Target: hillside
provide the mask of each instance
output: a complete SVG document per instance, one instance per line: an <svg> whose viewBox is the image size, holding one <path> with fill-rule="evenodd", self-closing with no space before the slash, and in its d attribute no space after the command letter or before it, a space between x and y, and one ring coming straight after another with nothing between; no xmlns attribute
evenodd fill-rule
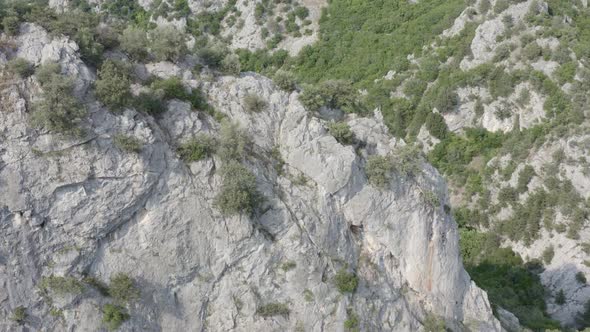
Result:
<svg viewBox="0 0 590 332"><path fill-rule="evenodd" d="M589 179L586 87L590 82L587 65L590 54L590 16L586 1L530 0L424 0L326 1L314 0L208 1L186 0L33 0L0 2L0 230L0 299L0 330L5 331L136 331L482 331L561 330L590 328L590 291L585 276L590 272Z"/></svg>

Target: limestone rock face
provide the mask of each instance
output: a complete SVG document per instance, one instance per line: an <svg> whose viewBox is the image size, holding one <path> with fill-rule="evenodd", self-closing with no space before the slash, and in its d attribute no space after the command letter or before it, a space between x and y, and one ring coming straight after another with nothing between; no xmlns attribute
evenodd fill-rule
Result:
<svg viewBox="0 0 590 332"><path fill-rule="evenodd" d="M30 127L27 90L34 91L34 79L21 81L1 93L10 95L0 110L0 285L7 292L0 292L0 330L95 331L103 329L101 306L113 300L88 286L81 294L43 294L38 286L44 276L93 277L106 283L116 273L125 273L134 278L142 293L139 299L128 306L130 317L120 328L124 331L288 331L340 331L352 312L358 316L361 331L420 331L428 315L442 318L450 328L480 331L501 331L500 323L494 318L486 294L470 280L459 258L457 226L447 211L447 187L439 174L423 161L414 176L395 174L387 190L379 190L368 184L364 169L368 154L388 155L405 144L389 137L378 111L373 118L348 118L348 123L358 139L366 143L359 149L342 145L326 131L326 122L312 115L299 103L296 92L289 94L277 89L269 78L247 73L237 77L219 77L207 82L187 82L200 85L212 106L246 131L253 141L245 166L256 175L258 190L266 197L262 206L253 216L222 216L213 203L222 181L218 171L224 164L217 156L188 164L180 160L175 149L182 142L201 133L217 135L220 124L209 115L192 110L189 104L171 100L166 114L156 119L131 109L114 114L89 99L89 117L84 137L68 138ZM49 59L59 62L65 72L90 85L95 77L75 55L76 45L63 39L51 39L35 26L26 25L20 38L19 55L37 64ZM333 280L340 269L355 271L359 281L355 294L340 294ZM126 152L114 144L116 134L132 135L143 144L140 153ZM257 313L260 307L277 302L287 305L290 314L265 318ZM246 94L256 94L268 103L261 112L247 112L242 105ZM26 327L19 327L8 319L12 310L19 306L27 307ZM165 78L175 66L155 65L148 69ZM285 164L278 170L272 159L278 159L276 150Z"/></svg>

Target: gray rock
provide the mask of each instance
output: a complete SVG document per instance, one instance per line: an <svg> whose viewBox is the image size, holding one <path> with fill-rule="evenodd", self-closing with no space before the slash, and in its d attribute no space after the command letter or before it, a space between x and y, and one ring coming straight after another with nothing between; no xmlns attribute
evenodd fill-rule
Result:
<svg viewBox="0 0 590 332"><path fill-rule="evenodd" d="M0 331L12 331L18 327L8 320L10 310L20 305L27 307L26 329L39 330L95 331L103 328L100 307L113 301L88 287L82 294L44 295L36 289L43 277L51 275L81 277L87 274L105 282L118 272L132 276L140 287L142 297L128 306L131 318L120 327L124 331L230 331L280 331L302 329L309 331L343 331L348 309L358 314L361 331L420 331L426 315L433 314L442 318L451 329L469 328L480 331L501 331L500 323L495 319L485 293L470 280L459 258L457 226L444 207L448 202L446 185L439 174L425 162L413 178L395 175L388 190L379 190L369 185L363 168L368 153L388 154L404 144L389 137L379 112L367 119L353 117L346 119L357 137L367 144L358 154L352 146L343 146L327 133L325 121L310 115L298 101L298 94L278 91L270 79L247 73L239 77L221 77L208 82L197 82L213 107L246 130L253 139L252 150L244 164L256 175L258 188L265 198L264 207L253 216L222 216L213 203L222 181L217 170L224 163L216 157L185 165L175 153L178 143L202 132L217 134L218 123L207 114L194 112L186 102L170 101L168 112L158 120L130 109L116 115L92 102L87 137L68 138L30 128L26 106L13 97L9 112L0 112L0 241L0 284L7 294L0 294ZM20 38L21 54L37 64L45 57L55 58L74 76L92 82L70 43L66 39L52 40L33 26L28 26ZM335 273L344 268L355 270L360 282L354 295L340 293L334 283ZM113 141L116 134L131 135L143 143L139 154L122 150ZM265 318L256 313L261 306L278 302L287 304L291 314ZM250 113L243 109L243 97L254 93L269 103L262 112ZM283 173L272 167L270 151L277 148L284 162ZM160 76L174 75L166 69L151 69ZM62 309L63 319L50 315L51 309ZM305 184L294 179L300 175L309 180Z"/></svg>

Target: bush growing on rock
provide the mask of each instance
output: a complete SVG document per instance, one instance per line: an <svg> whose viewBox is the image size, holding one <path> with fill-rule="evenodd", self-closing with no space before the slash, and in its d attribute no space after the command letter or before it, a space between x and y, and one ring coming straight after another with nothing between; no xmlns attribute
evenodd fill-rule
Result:
<svg viewBox="0 0 590 332"><path fill-rule="evenodd" d="M220 49L211 47L204 47L197 50L197 55L205 65L212 68L216 68L220 66L223 61L224 57L224 53Z"/></svg>
<svg viewBox="0 0 590 332"><path fill-rule="evenodd" d="M349 273L342 269L337 272L334 279L334 282L336 286L341 293L353 293L356 289L358 285L358 277L353 273Z"/></svg>
<svg viewBox="0 0 590 332"><path fill-rule="evenodd" d="M217 152L220 158L224 161L236 160L239 161L245 158L247 152L250 145L251 141L246 132L240 128L235 124L228 121L223 121L221 125L219 144Z"/></svg>
<svg viewBox="0 0 590 332"><path fill-rule="evenodd" d="M357 315L351 310L353 309L347 309L347 316L348 316L347 320L344 321L344 327L350 330L357 328L359 324L359 320Z"/></svg>
<svg viewBox="0 0 590 332"><path fill-rule="evenodd" d="M459 97L452 87L444 87L440 89L434 98L433 103L433 107L435 107L438 111L442 113L446 113L454 111L459 104Z"/></svg>
<svg viewBox="0 0 590 332"><path fill-rule="evenodd" d="M521 171L519 174L517 188L516 188L518 193L523 193L527 191L528 189L528 185L532 179L535 175L535 171L533 167L529 165L526 165Z"/></svg>
<svg viewBox="0 0 590 332"><path fill-rule="evenodd" d="M369 183L375 187L383 189L387 187L390 181L391 173L393 168L391 162L388 157L375 155L369 157L367 161L366 168L366 172L368 179Z"/></svg>
<svg viewBox="0 0 590 332"><path fill-rule="evenodd" d="M21 77L22 78L26 78L30 76L35 72L32 64L26 60L22 58L16 58L11 60L7 63L7 65L9 70L13 73Z"/></svg>
<svg viewBox="0 0 590 332"><path fill-rule="evenodd" d="M137 153L141 152L142 146L142 145L141 141L134 137L121 134L117 134L114 139L115 145L119 148L124 151L130 152Z"/></svg>
<svg viewBox="0 0 590 332"><path fill-rule="evenodd" d="M346 145L351 145L354 141L354 135L349 126L346 122L338 122L329 124L328 129L329 133L341 144Z"/></svg>
<svg viewBox="0 0 590 332"><path fill-rule="evenodd" d="M244 107L247 112L254 113L252 112L257 113L263 111L268 105L266 101L261 97L255 94L250 93L250 94L245 95L243 99Z"/></svg>
<svg viewBox="0 0 590 332"><path fill-rule="evenodd" d="M425 124L427 129L431 135L439 139L445 139L448 133L448 128L444 119L439 113L431 112L426 118Z"/></svg>
<svg viewBox="0 0 590 332"><path fill-rule="evenodd" d="M264 305L258 308L256 312L259 315L263 317L282 316L287 316L290 314L290 310L287 304L276 302L278 303L272 303Z"/></svg>
<svg viewBox="0 0 590 332"><path fill-rule="evenodd" d="M129 319L129 315L123 307L116 305L110 304L106 304L102 307L103 317L102 321L110 331L117 330L125 321Z"/></svg>
<svg viewBox="0 0 590 332"><path fill-rule="evenodd" d="M224 72L231 75L239 75L241 71L241 64L238 56L234 54L227 54L229 55L225 56L221 62L221 67L223 71Z"/></svg>
<svg viewBox="0 0 590 332"><path fill-rule="evenodd" d="M273 81L279 88L288 92L294 91L296 88L296 79L294 75L289 72L288 72L280 70L275 73L275 74L273 78Z"/></svg>
<svg viewBox="0 0 590 332"><path fill-rule="evenodd" d="M491 6L490 0L481 0L478 7L478 11L480 14L484 14L488 12L490 10Z"/></svg>
<svg viewBox="0 0 590 332"><path fill-rule="evenodd" d="M199 110L211 110L200 90L195 88L190 91L185 87L181 79L177 77L172 77L164 80L160 79L156 80L151 84L151 88L155 91L157 95L164 99L177 99L187 101L195 108Z"/></svg>
<svg viewBox="0 0 590 332"><path fill-rule="evenodd" d="M192 162L201 160L210 156L215 152L216 148L216 140L212 137L205 134L201 134L193 139L183 144L178 148L178 152L182 160L186 162Z"/></svg>
<svg viewBox="0 0 590 332"><path fill-rule="evenodd" d="M544 250L542 255L543 259L543 261L546 265L550 264L553 259L555 253L554 250L553 246L549 246Z"/></svg>
<svg viewBox="0 0 590 332"><path fill-rule="evenodd" d="M561 305L565 304L566 300L565 295L563 289L560 289L557 294L555 298L555 303L559 305Z"/></svg>
<svg viewBox="0 0 590 332"><path fill-rule="evenodd" d="M121 49L125 52L131 57L136 60L142 60L146 58L148 54L147 50L148 46L148 40L146 32L143 30L132 26L128 26L122 33L120 39L120 43Z"/></svg>
<svg viewBox="0 0 590 332"><path fill-rule="evenodd" d="M245 167L235 161L229 161L221 170L221 175L223 180L219 194L215 198L214 203L223 214L229 216L239 214L250 214L262 203L262 196L257 189L255 176Z"/></svg>
<svg viewBox="0 0 590 332"><path fill-rule="evenodd" d="M394 170L407 177L415 176L420 172L421 168L421 152L416 146L412 145L408 145L401 147L394 152L391 159Z"/></svg>
<svg viewBox="0 0 590 332"><path fill-rule="evenodd" d="M586 284L587 280L585 275L584 273L580 271L581 272L577 272L575 276L576 280L581 284Z"/></svg>
<svg viewBox="0 0 590 332"><path fill-rule="evenodd" d="M185 37L184 33L171 26L167 26L163 27L159 27L152 31L150 35L150 40L151 50L158 61L177 61L186 54L187 50L185 42Z"/></svg>
<svg viewBox="0 0 590 332"><path fill-rule="evenodd" d="M98 73L98 79L95 84L95 89L96 95L100 101L104 103L108 107L116 111L127 105L131 97L130 84L131 84L128 73L128 69L122 63L118 63L112 60L107 60L102 65Z"/></svg>
<svg viewBox="0 0 590 332"><path fill-rule="evenodd" d="M300 94L299 99L304 106L310 111L314 112L319 110L323 106L334 109L340 109L347 112L357 111L360 106L358 100L358 91L354 88L350 82L341 80L328 80L314 86L309 86Z"/></svg>
<svg viewBox="0 0 590 332"><path fill-rule="evenodd" d="M61 68L59 64L51 62L44 64L37 69L35 73L38 81L42 85L46 84L51 81L54 77L54 75L57 75L61 73Z"/></svg>
<svg viewBox="0 0 590 332"><path fill-rule="evenodd" d="M74 79L56 73L53 65L40 70L38 78L42 85L43 91L41 100L34 105L34 111L32 115L32 120L34 124L60 133L71 134L79 134L81 131L77 126L86 114L86 109L73 95L74 83Z"/></svg>
<svg viewBox="0 0 590 332"><path fill-rule="evenodd" d="M166 106L161 97L157 92L150 93L142 92L134 100L135 107L139 110L154 116L158 115L166 111Z"/></svg>
<svg viewBox="0 0 590 332"><path fill-rule="evenodd" d="M27 316L26 309L24 306L19 306L14 309L11 316L10 317L11 320L19 324L25 323L24 322Z"/></svg>
<svg viewBox="0 0 590 332"><path fill-rule="evenodd" d="M3 29L5 33L11 36L18 34L19 30L20 21L18 17L16 16L8 16L3 18L2 23Z"/></svg>
<svg viewBox="0 0 590 332"><path fill-rule="evenodd" d="M72 277L64 277L52 275L48 277L43 277L39 285L40 289L46 292L49 291L61 296L68 294L80 294L83 290L83 285L79 281Z"/></svg>
<svg viewBox="0 0 590 332"><path fill-rule="evenodd" d="M109 286L109 295L114 299L122 303L128 303L139 298L140 294L140 290L135 284L134 280L126 274L122 273L118 273L111 278Z"/></svg>

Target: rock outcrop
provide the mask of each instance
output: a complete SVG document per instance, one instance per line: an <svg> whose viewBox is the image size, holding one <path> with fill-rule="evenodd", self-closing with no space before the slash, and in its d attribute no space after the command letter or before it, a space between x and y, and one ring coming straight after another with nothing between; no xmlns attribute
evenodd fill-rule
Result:
<svg viewBox="0 0 590 332"><path fill-rule="evenodd" d="M121 330L170 331L342 331L344 322L354 314L362 331L420 331L428 318L437 317L454 330L500 331L500 323L494 318L485 293L470 280L459 258L457 227L447 210L447 187L438 173L423 161L415 176L395 175L388 190L379 190L369 185L363 168L368 154L388 155L405 144L389 137L378 113L374 118L351 118L347 120L357 139L365 143L359 148L341 145L327 131L324 122L303 109L295 93L280 92L269 79L248 72L238 77L218 77L209 82L191 82L200 86L215 109L247 131L253 142L245 166L256 175L258 189L266 199L255 215L224 217L212 204L222 182L218 170L224 162L216 156L188 164L179 159L175 150L179 143L202 132L217 136L220 124L204 112L193 111L180 101L170 101L168 112L157 119L131 109L115 114L100 106L82 88L80 92L90 109L83 138L68 138L31 127L28 123L36 87L34 78L18 81L4 91L0 113L0 283L0 330L95 331L103 328L101 306L112 301L89 286L78 294L45 294L38 289L41 278L53 275L81 279L86 275L106 283L116 273L127 273L140 286L141 297L129 305L130 319L121 326ZM62 70L86 85L95 77L76 55L77 48L68 41L50 39L34 26L25 26L19 41L19 54L37 65L45 58L60 62ZM355 271L359 284L354 294L341 294L332 280L340 269ZM131 135L143 143L139 154L122 150L113 141L117 134ZM241 103L246 94L256 94L268 102L267 108L259 113L246 112ZM266 318L259 314L260 307L278 302L286 306L290 313ZM28 316L24 328L9 320L13 308L24 306ZM285 164L277 168L278 158Z"/></svg>

